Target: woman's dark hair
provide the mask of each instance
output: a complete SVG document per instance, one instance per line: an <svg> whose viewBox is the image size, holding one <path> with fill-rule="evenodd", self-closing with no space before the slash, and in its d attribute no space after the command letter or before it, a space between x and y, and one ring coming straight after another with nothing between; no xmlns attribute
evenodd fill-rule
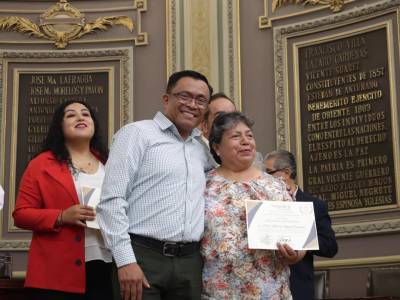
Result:
<svg viewBox="0 0 400 300"><path fill-rule="evenodd" d="M59 162L68 163L70 160L70 155L67 148L66 148L62 124L64 116L64 111L66 107L74 103L78 103L84 105L89 111L94 123L94 134L90 142L90 148L96 152L100 159L104 162L108 159L108 150L102 140L98 121L95 113L93 109L86 103L82 101L76 100L70 100L60 104L55 110L51 123L50 122L48 133L46 137L43 142L41 151L37 154L47 151L51 151Z"/></svg>
<svg viewBox="0 0 400 300"><path fill-rule="evenodd" d="M251 129L254 123L243 114L239 112L235 111L236 112L223 113L218 115L213 122L210 133L209 138L210 151L214 158L217 163L221 165L221 160L215 151L213 146L221 143L224 133L229 130L236 126L237 124L242 123Z"/></svg>

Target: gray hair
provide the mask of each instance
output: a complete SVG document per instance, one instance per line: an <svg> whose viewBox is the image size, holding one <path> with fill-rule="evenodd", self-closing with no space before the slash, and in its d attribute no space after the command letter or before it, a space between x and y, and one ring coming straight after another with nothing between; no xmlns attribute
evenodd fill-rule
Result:
<svg viewBox="0 0 400 300"><path fill-rule="evenodd" d="M290 178L294 180L296 179L297 173L296 161L294 156L291 152L284 150L277 150L269 153L265 156L264 161L264 162L268 160L273 159L274 162L273 165L276 170L281 170L286 168L290 170Z"/></svg>
<svg viewBox="0 0 400 300"><path fill-rule="evenodd" d="M237 124L242 123L251 129L254 123L243 114L239 112L235 111L235 112L226 113L222 113L217 116L214 121L212 125L210 134L209 139L210 151L214 158L217 163L221 165L221 160L213 148L213 146L217 144L217 145L221 143L222 139L224 133L229 130L236 126Z"/></svg>

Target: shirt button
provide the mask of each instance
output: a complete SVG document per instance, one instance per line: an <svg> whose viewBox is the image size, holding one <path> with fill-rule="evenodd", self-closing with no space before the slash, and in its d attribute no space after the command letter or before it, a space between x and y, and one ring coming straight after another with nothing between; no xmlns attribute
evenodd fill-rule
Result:
<svg viewBox="0 0 400 300"><path fill-rule="evenodd" d="M77 266L81 266L82 264L82 263L81 259L77 259L75 262L75 263Z"/></svg>
<svg viewBox="0 0 400 300"><path fill-rule="evenodd" d="M75 238L76 241L79 242L81 241L81 236L79 235L78 234Z"/></svg>

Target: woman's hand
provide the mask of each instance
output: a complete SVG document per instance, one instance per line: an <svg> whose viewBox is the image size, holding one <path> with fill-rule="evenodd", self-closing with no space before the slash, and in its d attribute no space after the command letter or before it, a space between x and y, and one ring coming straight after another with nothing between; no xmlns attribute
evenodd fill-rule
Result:
<svg viewBox="0 0 400 300"><path fill-rule="evenodd" d="M294 250L287 244L282 244L278 243L277 245L278 249L277 251L277 255L281 262L285 264L290 265L294 264L300 261L305 256L306 252L307 251L301 250Z"/></svg>
<svg viewBox="0 0 400 300"><path fill-rule="evenodd" d="M62 212L61 218L62 224L79 226L86 227L86 221L92 221L94 220L96 215L94 210L92 207L85 205L78 204L70 207Z"/></svg>

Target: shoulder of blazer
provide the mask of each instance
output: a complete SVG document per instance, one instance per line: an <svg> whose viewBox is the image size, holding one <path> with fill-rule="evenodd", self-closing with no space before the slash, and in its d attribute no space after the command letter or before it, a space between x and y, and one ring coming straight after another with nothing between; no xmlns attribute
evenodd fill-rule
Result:
<svg viewBox="0 0 400 300"><path fill-rule="evenodd" d="M43 170L48 168L49 167L53 167L58 166L59 168L62 167L63 164L58 161L57 160L51 151L45 151L37 156L29 162L28 167L28 168L39 171L43 171Z"/></svg>
<svg viewBox="0 0 400 300"><path fill-rule="evenodd" d="M37 156L34 160L32 160L29 167L31 168L32 174L36 176L38 181L50 189L56 188L56 186L60 187L68 193L71 197L73 203L78 204L79 202L72 176L67 164L59 162L55 157L50 151L46 151ZM56 185L52 184L55 182L59 183Z"/></svg>
<svg viewBox="0 0 400 300"><path fill-rule="evenodd" d="M313 197L312 196L307 194L304 192L299 188L298 189L296 195L296 201L313 201Z"/></svg>
<svg viewBox="0 0 400 300"><path fill-rule="evenodd" d="M315 209L316 214L323 213L325 210L326 212L328 211L327 204L322 200L306 193L304 192L299 188L297 193L298 197L297 201L308 201L313 202L314 206L314 211Z"/></svg>

